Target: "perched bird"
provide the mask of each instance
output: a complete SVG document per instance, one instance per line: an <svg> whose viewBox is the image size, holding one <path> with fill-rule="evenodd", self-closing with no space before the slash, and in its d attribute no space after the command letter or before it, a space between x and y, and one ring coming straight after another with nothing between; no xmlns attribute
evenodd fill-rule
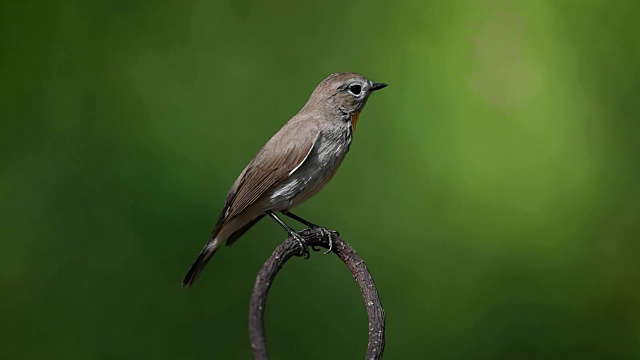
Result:
<svg viewBox="0 0 640 360"><path fill-rule="evenodd" d="M209 240L199 254L183 280L183 287L191 286L214 254L223 244L230 245L267 214L276 221L306 249L300 236L275 214L279 212L312 228L319 227L289 212L321 190L331 179L348 152L360 113L371 93L387 86L383 83L376 83L359 74L351 72L343 72L330 75L317 86L302 109L291 119L270 139L241 173L227 194L225 205Z"/></svg>

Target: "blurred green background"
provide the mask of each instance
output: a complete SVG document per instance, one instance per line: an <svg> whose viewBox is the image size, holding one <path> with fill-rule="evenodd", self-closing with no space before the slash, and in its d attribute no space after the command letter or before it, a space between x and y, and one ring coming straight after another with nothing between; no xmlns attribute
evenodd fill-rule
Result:
<svg viewBox="0 0 640 360"><path fill-rule="evenodd" d="M274 221L264 220L235 245L219 253L192 290L180 289L180 280L211 232L231 183L264 142L300 109L317 83L334 71L355 71L391 85L369 99L348 157L329 187L296 211L303 217L340 231L366 261L377 283L388 318L386 359L640 359L640 99L640 4L636 1L381 1L276 2L238 1L134 2L72 1L3 2L1 28L0 175L0 359L250 359L247 326L248 300L258 268L286 235ZM269 297L266 321L268 344L273 359L356 359L364 357L367 335L366 312L355 283L337 257L314 254L309 262L294 258L279 276Z"/></svg>

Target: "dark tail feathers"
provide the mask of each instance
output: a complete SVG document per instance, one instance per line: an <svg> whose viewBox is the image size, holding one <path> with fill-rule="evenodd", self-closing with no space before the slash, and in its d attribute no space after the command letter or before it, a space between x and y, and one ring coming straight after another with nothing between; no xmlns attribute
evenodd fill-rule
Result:
<svg viewBox="0 0 640 360"><path fill-rule="evenodd" d="M209 242L208 242L199 254L189 270L185 276L182 282L183 287L187 288L193 285L200 274L210 259L215 253L219 247L218 241L215 239L213 239Z"/></svg>

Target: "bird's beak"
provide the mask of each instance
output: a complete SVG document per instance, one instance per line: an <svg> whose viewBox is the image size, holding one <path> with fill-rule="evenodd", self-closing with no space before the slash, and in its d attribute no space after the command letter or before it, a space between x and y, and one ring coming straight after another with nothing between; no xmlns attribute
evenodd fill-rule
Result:
<svg viewBox="0 0 640 360"><path fill-rule="evenodd" d="M382 89L388 86L387 84L383 83L379 83L374 82L371 86L371 91L374 91Z"/></svg>

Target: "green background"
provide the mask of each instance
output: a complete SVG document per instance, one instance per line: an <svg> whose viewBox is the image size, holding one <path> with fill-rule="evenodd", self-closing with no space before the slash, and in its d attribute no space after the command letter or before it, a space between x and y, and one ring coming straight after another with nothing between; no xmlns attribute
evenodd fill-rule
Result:
<svg viewBox="0 0 640 360"><path fill-rule="evenodd" d="M335 71L356 71L390 86L370 97L348 156L330 186L296 212L312 221L340 231L366 261L376 281L387 316L387 359L640 359L640 40L640 4L636 1L410 1L357 0L320 2L196 1L42 1L2 2L0 85L0 359L250 359L247 326L248 301L257 270L286 235L274 221L263 221L232 247L218 253L193 289L180 289L181 278L210 234L231 183L264 142L300 109L317 83ZM266 314L267 341L273 359L362 359L368 334L365 308L351 275L335 256L312 255L311 260L292 259L273 285Z"/></svg>

